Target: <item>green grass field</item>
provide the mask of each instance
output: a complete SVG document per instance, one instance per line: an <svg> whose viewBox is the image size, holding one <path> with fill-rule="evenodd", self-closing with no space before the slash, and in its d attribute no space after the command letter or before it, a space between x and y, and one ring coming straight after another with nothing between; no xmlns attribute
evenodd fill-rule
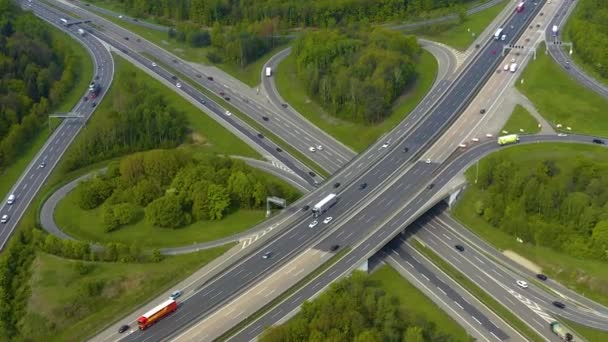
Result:
<svg viewBox="0 0 608 342"><path fill-rule="evenodd" d="M180 96L175 92L122 58L114 55L116 71L114 81L116 83L120 83L122 78L130 78L134 74L152 88L159 91L167 100L168 104L174 108L184 112L189 123L190 128L193 132L192 136L193 144L198 148L204 149L205 151L228 155L238 155L260 159L262 157L258 153L202 111ZM97 110L95 116L105 116L112 110L112 104L108 101L103 101ZM111 99L116 88L111 88L106 98Z"/></svg>
<svg viewBox="0 0 608 342"><path fill-rule="evenodd" d="M31 294L28 304L28 314L23 321L23 331L31 340L60 341L83 341L99 330L111 324L145 302L169 289L181 280L229 249L232 245L220 247L190 254L169 257L158 263L138 264L121 263L87 262L92 268L91 273L84 275L79 274L74 266L74 261L39 252L32 266L32 276L30 280ZM64 313L70 304L82 299L86 295L81 292L82 283L90 281L103 281L105 285L101 295L88 298L90 303L70 317ZM52 325L56 329L49 329Z"/></svg>
<svg viewBox="0 0 608 342"><path fill-rule="evenodd" d="M93 64L90 56L82 45L72 39L65 39L66 35L59 30L49 25L53 39L62 39L76 57L79 62L80 71L77 79L69 93L67 93L61 104L54 109L58 112L68 112L76 105L85 92L91 79L93 79ZM6 198L10 190L46 141L50 134L48 125L43 125L39 133L27 145L22 147L22 152L19 157L0 174L0 198ZM52 131L57 125L58 121L51 126Z"/></svg>
<svg viewBox="0 0 608 342"><path fill-rule="evenodd" d="M502 129L502 131L506 131L510 133L525 134L532 134L537 133L541 130L538 126L538 121L522 106L518 104L514 109L509 119L505 125Z"/></svg>
<svg viewBox="0 0 608 342"><path fill-rule="evenodd" d="M417 29L416 33L430 40L440 42L462 51L466 50L504 8L508 5L512 5L511 1L504 1L496 5L475 14L468 16L463 23L455 22L438 24L434 26Z"/></svg>
<svg viewBox="0 0 608 342"><path fill-rule="evenodd" d="M592 342L608 341L608 332L588 327L568 320L561 317L560 316L559 321L566 323L567 327L572 329L576 335L578 335L586 339L587 341Z"/></svg>
<svg viewBox="0 0 608 342"><path fill-rule="evenodd" d="M516 82L516 87L533 102L540 113L552 125L561 124L565 127L570 126L574 132L602 136L608 136L608 100L579 84L567 75L560 65L554 63L550 56L544 54L544 44L538 48L537 59L529 62L521 76L525 83Z"/></svg>
<svg viewBox="0 0 608 342"><path fill-rule="evenodd" d="M491 226L474 213L474 202L481 196L474 187L468 187L452 212L457 219L482 238L500 250L511 250L534 262L541 267L546 274L579 293L608 306L608 268L606 264L598 261L574 258L548 248L515 242L515 238ZM560 159L564 162L559 164L561 168L568 167L568 160L577 156L583 156L591 159L595 163L608 163L608 151L600 147L576 144L535 144L533 145L523 145L503 150L499 152L519 163L531 162L546 158ZM474 168L467 170L468 178L474 177ZM484 167L481 161L479 167Z"/></svg>
<svg viewBox="0 0 608 342"><path fill-rule="evenodd" d="M54 215L57 225L63 229L66 233L75 238L87 241L102 242L120 242L130 244L136 241L143 247L174 247L215 240L241 232L265 219L265 210L240 210L227 216L219 221L199 221L179 229L168 229L154 227L143 218L135 224L128 225L110 233L104 233L101 208L86 211L79 208L77 192L73 191L60 201Z"/></svg>
<svg viewBox="0 0 608 342"><path fill-rule="evenodd" d="M381 288L384 289L389 296L394 296L398 298L403 309L413 314L435 324L437 330L443 334L451 336L454 341L468 341L471 339L464 329L449 316L432 301L405 279L394 269L387 265L384 265L370 275L370 278L379 282Z"/></svg>
<svg viewBox="0 0 608 342"><path fill-rule="evenodd" d="M295 58L293 53L280 63L274 76L277 87L281 95L292 107L318 127L341 142L358 152L362 151L375 141L383 134L394 127L408 115L429 91L435 79L437 72L437 62L431 54L423 50L423 53L417 66L419 78L394 104L390 117L378 125L371 126L362 124L347 122L329 116L319 104L309 99L302 83L297 77L295 71Z"/></svg>

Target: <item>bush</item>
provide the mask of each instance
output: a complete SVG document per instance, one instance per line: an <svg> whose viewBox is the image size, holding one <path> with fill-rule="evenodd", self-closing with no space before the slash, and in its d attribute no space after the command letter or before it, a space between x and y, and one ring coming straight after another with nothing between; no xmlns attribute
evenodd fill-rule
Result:
<svg viewBox="0 0 608 342"><path fill-rule="evenodd" d="M170 193L151 202L145 210L146 219L155 226L165 228L178 228L191 222L190 215L182 211L182 206L180 198L174 194Z"/></svg>
<svg viewBox="0 0 608 342"><path fill-rule="evenodd" d="M100 205L108 198L112 195L113 188L110 182L105 181L98 177L95 177L89 180L81 182L77 187L79 202L78 202L81 209L88 210L94 209Z"/></svg>
<svg viewBox="0 0 608 342"><path fill-rule="evenodd" d="M139 216L139 209L136 205L129 203L118 203L120 204L108 205L104 206L102 213L103 222L105 226L106 232L110 232L120 227L120 226L129 224L135 222Z"/></svg>

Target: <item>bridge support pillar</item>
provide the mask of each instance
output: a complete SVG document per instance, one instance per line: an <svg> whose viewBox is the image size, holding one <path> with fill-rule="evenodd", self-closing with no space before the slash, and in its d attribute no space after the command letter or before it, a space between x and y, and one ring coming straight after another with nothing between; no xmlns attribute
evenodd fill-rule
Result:
<svg viewBox="0 0 608 342"><path fill-rule="evenodd" d="M369 262L367 259L361 263L358 267L357 270L362 271L368 273L369 269Z"/></svg>
<svg viewBox="0 0 608 342"><path fill-rule="evenodd" d="M451 193L447 199L449 208L451 209L453 205L456 201L458 197L464 188L460 187L455 191Z"/></svg>

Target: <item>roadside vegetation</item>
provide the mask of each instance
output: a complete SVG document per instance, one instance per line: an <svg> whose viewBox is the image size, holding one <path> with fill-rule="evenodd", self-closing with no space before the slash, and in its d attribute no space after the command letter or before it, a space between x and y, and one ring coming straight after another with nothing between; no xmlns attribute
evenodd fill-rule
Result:
<svg viewBox="0 0 608 342"><path fill-rule="evenodd" d="M349 277L332 284L329 288L314 300L303 304L298 314L286 323L269 329L261 336L260 341L265 342L304 340L359 341L374 341L386 339L398 341L449 341L452 337L437 328L435 324L403 307L398 297L389 294L382 289L380 282L371 278L363 273L356 271Z"/></svg>
<svg viewBox="0 0 608 342"><path fill-rule="evenodd" d="M608 107L608 101L596 93L583 86L567 75L562 66L555 63L550 56L544 53L545 46L541 45L538 49L537 59L529 62L516 84L517 88L534 103L540 114L550 123L555 126L560 123L563 127L570 127L574 132L593 135L608 136L608 112L604 109Z"/></svg>
<svg viewBox="0 0 608 342"><path fill-rule="evenodd" d="M608 9L605 2L601 0L589 0L578 3L566 26L563 30L564 37L570 39L575 46L573 58L578 61L583 68L605 84L608 84L608 19Z"/></svg>
<svg viewBox="0 0 608 342"><path fill-rule="evenodd" d="M122 157L119 162L109 164L107 171L80 183L68 198L62 199L55 214L56 223L73 237L98 242L115 242L132 243L136 241L142 246L169 247L213 240L237 233L264 219L264 208L267 196L275 196L286 199L289 204L297 199L298 193L291 187L264 173L246 165L243 161L209 155L194 157L190 151L179 149L153 150Z"/></svg>
<svg viewBox="0 0 608 342"><path fill-rule="evenodd" d="M5 28L0 31L0 40L7 40L0 48L0 58L3 62L0 72L3 76L0 82L0 145L0 198L4 198L50 134L47 121L48 115L54 111L67 112L79 101L88 83L93 77L93 67L88 54L82 46L73 40L67 40L62 32L39 20L29 13L23 12L10 1L1 0L0 5L3 9L0 18ZM20 55L19 63L13 56ZM40 54L36 55L35 51L39 50Z"/></svg>
<svg viewBox="0 0 608 342"><path fill-rule="evenodd" d="M539 265L545 273L581 294L606 305L608 301L607 249L608 245L608 180L605 176L608 166L608 152L600 147L577 144L535 144L513 147L493 154L480 161L476 184L472 181L476 176L476 167L467 170L469 186L453 212L454 216L480 236L501 250L512 250ZM516 242L516 238L522 239L523 243Z"/></svg>
<svg viewBox="0 0 608 342"><path fill-rule="evenodd" d="M523 106L518 104L515 107L511 115L502 130L509 133L526 134L533 134L537 133L541 130L538 126L538 122Z"/></svg>
<svg viewBox="0 0 608 342"><path fill-rule="evenodd" d="M588 327L565 319L561 317L559 320L565 322L568 328L571 328L574 332L574 334L580 336L584 338L588 341L608 341L608 332L601 330Z"/></svg>

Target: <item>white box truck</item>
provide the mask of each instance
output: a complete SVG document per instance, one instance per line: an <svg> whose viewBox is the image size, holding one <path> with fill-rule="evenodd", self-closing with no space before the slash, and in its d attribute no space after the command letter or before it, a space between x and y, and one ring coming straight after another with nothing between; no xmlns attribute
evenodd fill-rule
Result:
<svg viewBox="0 0 608 342"><path fill-rule="evenodd" d="M266 77L270 77L272 74L272 68L270 67L266 67L265 72Z"/></svg>
<svg viewBox="0 0 608 342"><path fill-rule="evenodd" d="M330 194L324 198L314 206L312 210L313 212L314 217L317 217L321 215L334 205L337 201L338 198L336 194L332 193L333 194Z"/></svg>
<svg viewBox="0 0 608 342"><path fill-rule="evenodd" d="M494 38L495 40L499 40L501 38L503 30L503 28L498 28L496 32L495 33Z"/></svg>

